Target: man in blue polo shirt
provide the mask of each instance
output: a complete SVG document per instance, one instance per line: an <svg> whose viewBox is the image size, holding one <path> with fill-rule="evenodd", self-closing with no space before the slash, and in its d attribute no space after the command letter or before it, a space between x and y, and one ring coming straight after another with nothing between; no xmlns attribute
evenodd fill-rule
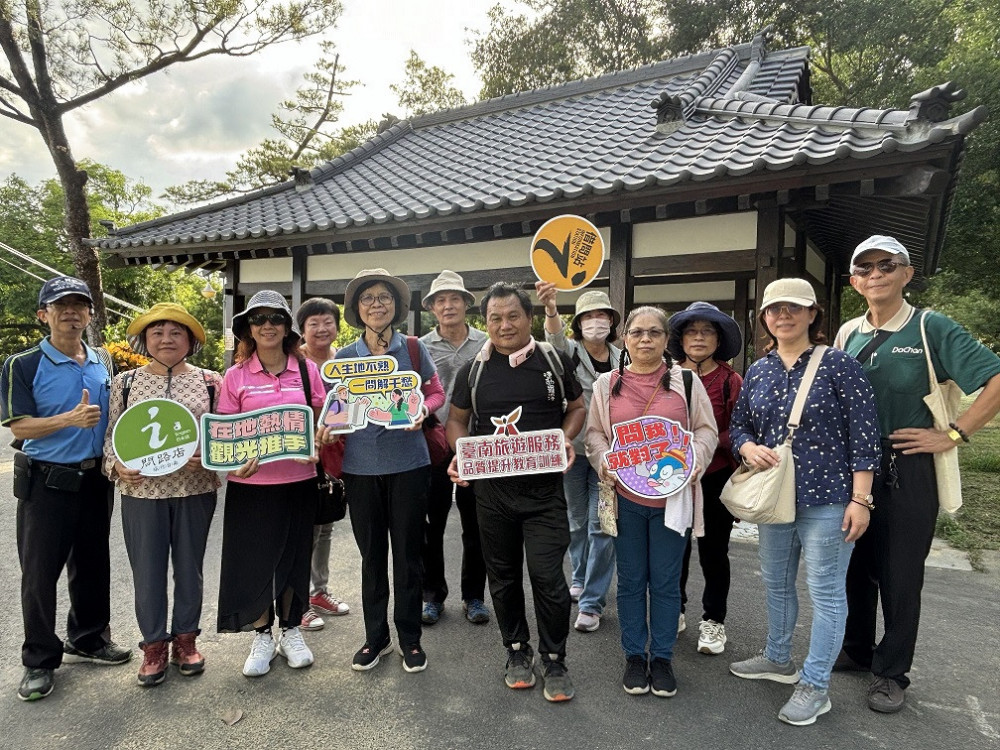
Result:
<svg viewBox="0 0 1000 750"><path fill-rule="evenodd" d="M111 359L101 356L81 340L93 312L90 290L82 280L61 276L44 283L39 296L37 318L49 327L51 334L34 347L8 357L0 373L0 423L10 428L16 440L23 440L23 452L15 460L14 493L18 500L16 524L18 551L22 574L21 597L25 637L21 652L25 672L17 695L26 702L47 697L54 687L53 672L64 660L121 665L131 659L131 651L115 644L109 639L110 601L109 531L113 497L111 485L101 473L101 455L107 423ZM67 570L70 602L65 643L56 634L56 586L64 566Z"/></svg>

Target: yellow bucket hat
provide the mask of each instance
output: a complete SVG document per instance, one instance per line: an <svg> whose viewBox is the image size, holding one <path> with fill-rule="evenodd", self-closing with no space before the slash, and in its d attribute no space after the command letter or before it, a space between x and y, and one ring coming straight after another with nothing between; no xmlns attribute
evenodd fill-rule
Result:
<svg viewBox="0 0 1000 750"><path fill-rule="evenodd" d="M195 340L189 355L193 355L200 351L206 340L206 335L203 327L180 303L157 303L146 312L140 315L131 322L126 332L128 342L133 351L144 356L148 356L143 333L148 326L156 322L171 321L186 327L191 333Z"/></svg>

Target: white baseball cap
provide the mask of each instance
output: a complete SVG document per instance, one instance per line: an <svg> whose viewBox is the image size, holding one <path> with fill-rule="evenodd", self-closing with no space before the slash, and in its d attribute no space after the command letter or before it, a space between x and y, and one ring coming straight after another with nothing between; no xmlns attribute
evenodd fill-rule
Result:
<svg viewBox="0 0 1000 750"><path fill-rule="evenodd" d="M868 251L873 250L882 250L901 257L907 266L911 263L908 252L904 246L897 240L894 237L882 235L873 235L859 244L855 249L851 258L851 266L854 266L859 256Z"/></svg>

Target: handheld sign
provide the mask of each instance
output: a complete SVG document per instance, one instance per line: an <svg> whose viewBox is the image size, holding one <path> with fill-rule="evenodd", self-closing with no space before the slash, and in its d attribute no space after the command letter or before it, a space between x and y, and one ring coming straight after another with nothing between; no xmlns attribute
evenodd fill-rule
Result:
<svg viewBox="0 0 1000 750"><path fill-rule="evenodd" d="M203 467L216 471L233 471L256 457L261 464L283 459L312 457L314 450L313 410L303 405L289 404L255 410L235 415L203 414L201 421L203 440L201 459Z"/></svg>
<svg viewBox="0 0 1000 750"><path fill-rule="evenodd" d="M638 496L655 499L676 494L690 482L695 470L695 456L693 446L693 433L686 430L676 421L656 416L646 416L613 425L614 440L609 451L604 454L610 470L615 473L619 483Z"/></svg>
<svg viewBox="0 0 1000 750"><path fill-rule="evenodd" d="M328 427L336 433L350 433L374 423L388 429L405 429L410 427L419 416L424 402L421 377L416 371L400 371L397 360L392 356L328 360L322 365L321 374L325 381L333 384L319 417L319 425Z"/></svg>
<svg viewBox="0 0 1000 750"><path fill-rule="evenodd" d="M459 478L466 481L475 479L554 472L563 472L566 468L565 436L561 428L521 432L502 432L492 435L459 438L456 447L458 459L457 463Z"/></svg>
<svg viewBox="0 0 1000 750"><path fill-rule="evenodd" d="M160 476L172 473L185 465L190 457L197 452L199 438L198 423L194 416L184 405L169 399L148 399L135 404L124 411L114 426L112 437L112 443L116 456L127 468L140 470L142 476Z"/></svg>
<svg viewBox="0 0 1000 750"><path fill-rule="evenodd" d="M585 218L573 215L560 215L545 222L536 233L532 241L530 259L532 269L540 280L554 283L559 291L568 291L580 289L588 285L596 277L604 263L604 242L599 230Z"/></svg>

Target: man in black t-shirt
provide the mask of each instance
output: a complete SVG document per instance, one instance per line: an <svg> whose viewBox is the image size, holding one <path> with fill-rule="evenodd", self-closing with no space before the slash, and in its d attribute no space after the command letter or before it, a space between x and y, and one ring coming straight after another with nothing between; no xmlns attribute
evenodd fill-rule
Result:
<svg viewBox="0 0 1000 750"><path fill-rule="evenodd" d="M537 621L545 698L550 701L571 700L575 692L565 667L565 647L569 629L571 603L562 564L570 540L562 478L558 472L477 480L474 484L482 545L494 607L508 657L504 682L511 688L530 688L535 684L534 659L526 617L521 562L526 558L531 581ZM469 422L475 412L475 435L504 434L515 421L517 432L559 428L565 433L568 465L574 458L571 441L583 426L585 415L581 388L568 358L531 338L531 300L521 288L499 281L488 290L481 303L490 340L483 353L457 372L447 425L448 439L454 448L457 439L468 435ZM457 481L457 461L453 461L448 473Z"/></svg>

